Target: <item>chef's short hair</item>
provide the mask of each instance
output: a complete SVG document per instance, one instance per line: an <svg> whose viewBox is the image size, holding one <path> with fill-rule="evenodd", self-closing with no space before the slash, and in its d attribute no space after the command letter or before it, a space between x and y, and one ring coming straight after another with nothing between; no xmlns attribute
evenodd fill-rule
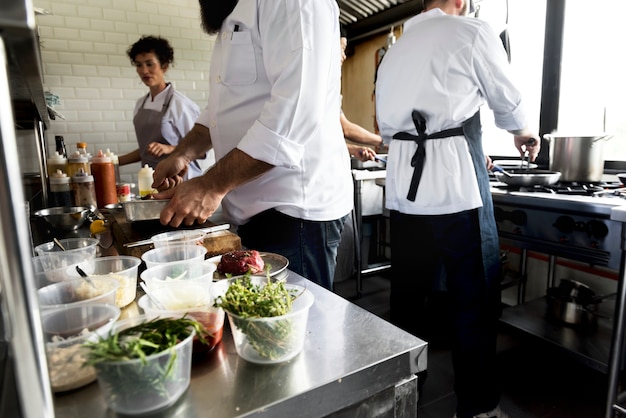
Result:
<svg viewBox="0 0 626 418"><path fill-rule="evenodd" d="M174 62L174 51L167 39L156 36L148 36L144 35L127 49L127 54L133 63L137 55L144 53L154 53L158 58L161 65L166 65Z"/></svg>

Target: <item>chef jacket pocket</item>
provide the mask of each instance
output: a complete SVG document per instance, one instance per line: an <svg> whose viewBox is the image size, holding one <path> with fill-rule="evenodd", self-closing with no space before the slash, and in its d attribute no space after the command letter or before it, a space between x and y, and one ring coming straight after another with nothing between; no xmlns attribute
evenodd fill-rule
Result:
<svg viewBox="0 0 626 418"><path fill-rule="evenodd" d="M251 33L246 31L236 31L232 33L232 39L224 44L224 54L222 64L222 82L226 85L248 85L254 83L257 77L255 54L252 42ZM251 61L253 65L249 65Z"/></svg>

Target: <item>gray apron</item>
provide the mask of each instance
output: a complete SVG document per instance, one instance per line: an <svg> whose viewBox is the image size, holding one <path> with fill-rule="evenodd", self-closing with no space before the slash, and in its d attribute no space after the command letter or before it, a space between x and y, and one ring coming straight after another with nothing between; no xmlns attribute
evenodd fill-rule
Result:
<svg viewBox="0 0 626 418"><path fill-rule="evenodd" d="M145 102L150 97L150 93L147 94L138 111L133 120L137 140L139 147L142 166L146 164L153 168L162 160L167 156L157 157L147 152L148 145L152 142L158 142L163 144L172 145L162 136L161 127L162 120L165 113L168 108L173 95L174 87L170 87L166 97L161 111L158 111L144 108Z"/></svg>
<svg viewBox="0 0 626 418"><path fill-rule="evenodd" d="M478 208L478 212L481 236L481 245L484 271L488 286L498 283L500 278L499 239L494 214L493 205L488 176L482 144L482 132L479 111L463 123L462 127L450 129L430 134L425 134L426 122L422 115L417 111L413 111L412 115L418 136L405 132L400 132L394 135L392 139L403 140L410 140L416 142L418 146L411 162L414 171L407 199L414 201L421 176L426 155L423 144L425 140L445 138L460 135L464 135L467 141L475 172L482 201L482 207Z"/></svg>

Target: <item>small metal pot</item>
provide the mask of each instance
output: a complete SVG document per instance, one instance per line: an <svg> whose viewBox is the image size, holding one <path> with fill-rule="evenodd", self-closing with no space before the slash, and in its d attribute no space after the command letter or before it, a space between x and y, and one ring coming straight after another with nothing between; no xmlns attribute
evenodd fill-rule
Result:
<svg viewBox="0 0 626 418"><path fill-rule="evenodd" d="M562 172L561 181L571 181L594 182L601 181L604 170L604 142L612 137L608 135L588 136L566 136L553 133L542 136L549 142L550 155L549 160L549 166L550 170Z"/></svg>

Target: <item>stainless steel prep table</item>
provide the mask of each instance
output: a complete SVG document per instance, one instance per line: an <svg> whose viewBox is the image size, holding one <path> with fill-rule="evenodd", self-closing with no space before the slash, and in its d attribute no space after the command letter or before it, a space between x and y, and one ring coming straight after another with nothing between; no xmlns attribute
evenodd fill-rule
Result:
<svg viewBox="0 0 626 418"><path fill-rule="evenodd" d="M291 417L322 417L341 412L334 416L355 416L357 408L375 408L378 412L388 410L395 417L413 417L417 415L417 373L427 370L427 343L374 315L354 304L290 271L287 282L306 285L314 294L315 302L310 311L304 350L292 361L278 365L258 365L247 362L237 355L229 328L225 325L223 340L212 352L194 362L190 387L175 405L154 416L167 417L231 417L242 416ZM116 416L106 405L96 382L69 394L55 395L54 400L56 416L66 418L91 416L91 418Z"/></svg>

